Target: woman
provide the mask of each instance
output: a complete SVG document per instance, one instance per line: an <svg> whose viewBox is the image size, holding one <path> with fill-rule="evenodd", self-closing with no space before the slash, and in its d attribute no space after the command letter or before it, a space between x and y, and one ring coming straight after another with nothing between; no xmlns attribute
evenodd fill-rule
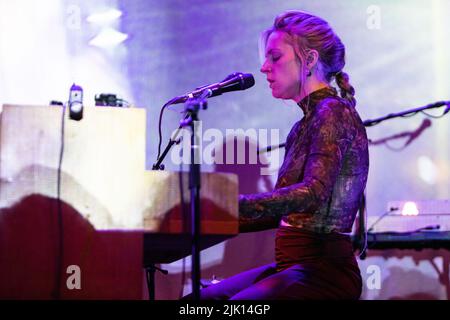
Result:
<svg viewBox="0 0 450 320"><path fill-rule="evenodd" d="M340 39L323 19L301 11L290 11L277 16L273 26L263 34L265 49L265 61L260 71L266 75L274 98L295 100L303 111L304 117L294 125L287 138L285 159L280 169L274 192L249 195L241 195L239 203L241 233L278 227L276 242L275 263L242 273L202 290L201 299L358 299L361 293L362 281L349 236L365 188L369 166L367 136L361 120L355 109L354 89L349 83L349 77L343 70L345 63L345 48ZM340 90L340 97L330 83L334 80Z"/></svg>

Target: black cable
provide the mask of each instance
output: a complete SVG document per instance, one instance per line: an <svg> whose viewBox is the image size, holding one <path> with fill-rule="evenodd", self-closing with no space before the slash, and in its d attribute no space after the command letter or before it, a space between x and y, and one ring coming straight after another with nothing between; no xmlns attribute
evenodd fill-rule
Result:
<svg viewBox="0 0 450 320"><path fill-rule="evenodd" d="M419 111L414 111L416 112L413 112L409 114L402 115L399 117L404 118L409 118L416 115Z"/></svg>
<svg viewBox="0 0 450 320"><path fill-rule="evenodd" d="M379 119L373 120L367 120L362 123L367 127L373 126L378 124L386 120L399 117L406 118L411 117L415 115L420 112L423 112L424 110L441 107L445 105L447 107L443 114L444 115L448 112L450 111L450 101L440 101L421 107L396 114L389 114L389 115ZM424 114L428 115L433 118L434 116L424 113Z"/></svg>
<svg viewBox="0 0 450 320"><path fill-rule="evenodd" d="M164 105L161 109L160 111L158 127L158 131L159 139L158 146L157 159L159 159L161 151L162 137L161 124L162 126L162 118L164 111L164 110L166 106Z"/></svg>
<svg viewBox="0 0 450 320"><path fill-rule="evenodd" d="M399 210L399 208L397 208L393 207L395 208L390 208L390 210L381 215L367 230L367 233L371 232L376 224L380 222L383 218L390 214L391 212Z"/></svg>
<svg viewBox="0 0 450 320"><path fill-rule="evenodd" d="M423 231L427 231L438 230L440 229L440 225L430 225L423 227L419 228L412 232L414 232L414 233Z"/></svg>
<svg viewBox="0 0 450 320"><path fill-rule="evenodd" d="M441 115L438 116L432 115L424 111L422 111L420 112L428 117L436 119L444 117L446 113L445 112Z"/></svg>
<svg viewBox="0 0 450 320"><path fill-rule="evenodd" d="M367 220L367 216L366 195L366 189L363 193L361 197L359 209L359 228L358 232L360 236L360 249L359 258L363 260L366 256L367 246L367 235L368 231L366 228ZM364 240L363 238L364 244L361 249L361 228L364 230L363 234Z"/></svg>
<svg viewBox="0 0 450 320"><path fill-rule="evenodd" d="M58 166L57 173L57 218L58 242L57 240L58 247L58 251L56 259L56 280L54 289L53 294L54 298L58 300L61 298L60 293L62 273L64 248L63 247L64 238L63 229L63 217L61 195L61 179L62 165L64 150L65 123L66 105L62 105L61 131L60 149Z"/></svg>
<svg viewBox="0 0 450 320"><path fill-rule="evenodd" d="M121 103L123 105L121 106L130 107L131 104L126 100L124 99L119 99L115 100L119 103L119 107Z"/></svg>
<svg viewBox="0 0 450 320"><path fill-rule="evenodd" d="M167 106L171 105L171 101L170 101L163 105L163 106L160 111L158 127L159 141L158 146L158 148L157 161L160 157L161 153L162 135L162 120L163 114Z"/></svg>
<svg viewBox="0 0 450 320"><path fill-rule="evenodd" d="M399 151L403 151L406 147L406 145L399 147L394 147L390 146L388 142L386 140L383 144L389 149L392 151L398 152Z"/></svg>
<svg viewBox="0 0 450 320"><path fill-rule="evenodd" d="M382 232L370 233L371 236L374 237L375 240L373 241L374 243L376 242L376 237L379 236L387 235L398 236L409 236L413 235L417 233L420 233L424 231L436 230L439 229L439 228L431 226L427 226L427 227L418 228L418 229L410 231L390 231Z"/></svg>

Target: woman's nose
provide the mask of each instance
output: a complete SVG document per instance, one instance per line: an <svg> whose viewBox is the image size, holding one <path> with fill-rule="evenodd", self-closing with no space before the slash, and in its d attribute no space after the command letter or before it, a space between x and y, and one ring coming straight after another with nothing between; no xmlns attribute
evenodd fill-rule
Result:
<svg viewBox="0 0 450 320"><path fill-rule="evenodd" d="M261 68L260 71L260 72L264 73L268 73L269 71L268 65L267 62L264 62L264 63Z"/></svg>

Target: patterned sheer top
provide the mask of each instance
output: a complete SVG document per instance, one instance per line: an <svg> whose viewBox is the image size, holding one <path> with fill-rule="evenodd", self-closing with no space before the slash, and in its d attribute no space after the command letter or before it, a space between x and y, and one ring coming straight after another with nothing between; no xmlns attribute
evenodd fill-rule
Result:
<svg viewBox="0 0 450 320"><path fill-rule="evenodd" d="M313 92L304 98L299 104L305 116L293 126L287 138L284 160L279 172L274 191L270 192L240 196L239 205L239 218L240 232L256 231L277 227L281 220L290 225L317 233L328 233L332 232L347 233L351 231L366 184L369 166L368 142L365 128L355 108L337 95L337 91L330 86Z"/></svg>

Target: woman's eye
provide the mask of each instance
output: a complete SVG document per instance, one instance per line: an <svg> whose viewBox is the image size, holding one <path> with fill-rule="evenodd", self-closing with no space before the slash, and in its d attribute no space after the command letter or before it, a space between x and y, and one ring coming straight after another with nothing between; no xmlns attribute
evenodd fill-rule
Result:
<svg viewBox="0 0 450 320"><path fill-rule="evenodd" d="M280 59L280 56L273 56L272 59L272 61L276 62L277 61Z"/></svg>

